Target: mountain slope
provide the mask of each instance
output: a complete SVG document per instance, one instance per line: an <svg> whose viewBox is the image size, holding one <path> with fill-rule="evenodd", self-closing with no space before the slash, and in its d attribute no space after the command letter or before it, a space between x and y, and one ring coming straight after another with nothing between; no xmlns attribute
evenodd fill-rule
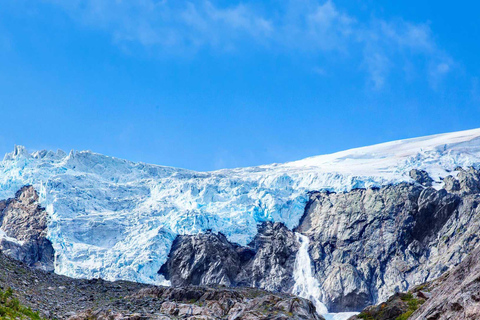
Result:
<svg viewBox="0 0 480 320"><path fill-rule="evenodd" d="M168 320L172 319L211 320L229 319L246 320L285 320L290 319L307 320L323 320L315 312L313 304L307 300L286 294L268 292L251 288L192 287L176 288L160 287L124 281L110 282L99 279L86 280L67 277L29 268L17 261L11 259L0 253L0 319L29 319L40 320L39 315L31 311L37 312L46 319L90 320L119 319L128 320L145 319ZM2 289L7 292L13 292L13 297L2 295ZM29 308L19 306L18 301Z"/></svg>
<svg viewBox="0 0 480 320"><path fill-rule="evenodd" d="M200 172L131 162L85 151L71 153L43 151L29 153L19 146L0 163L0 198L12 197L23 185L32 184L39 193L41 205L45 207L49 216L48 235L56 254L55 272L75 277L100 277L111 280L124 279L150 283L161 283L163 279L157 272L165 262L174 239L179 234L194 234L208 230L224 233L230 241L245 245L253 239L257 232L257 223L265 221L283 222L290 230L298 225L308 200L308 192L321 190L346 191L357 188L378 186L412 180L408 175L411 169L425 169L434 180L434 186L441 185L440 178L447 176L456 167L477 166L480 162L480 129L393 142L326 155L289 163L207 172Z"/></svg>

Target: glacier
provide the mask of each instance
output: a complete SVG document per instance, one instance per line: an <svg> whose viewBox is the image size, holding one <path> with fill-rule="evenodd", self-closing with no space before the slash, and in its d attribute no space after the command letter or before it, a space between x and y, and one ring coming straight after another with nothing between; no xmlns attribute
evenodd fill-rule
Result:
<svg viewBox="0 0 480 320"><path fill-rule="evenodd" d="M441 186L443 177L451 174L456 167L480 166L480 129L470 130L391 142L324 155L287 163L203 172L132 162L87 151L55 152L46 150L30 152L19 145L0 162L0 199L12 197L19 188L27 184L33 185L39 193L41 204L48 210L48 236L55 250L55 273L78 278L103 278L107 280L127 280L161 285L165 280L156 273L166 260L173 241L178 234L192 234L209 230L225 234L229 240L244 245L250 242L257 232L257 224L266 221L278 221L293 229L303 215L309 192L323 190L342 192L357 188L378 187L410 180L409 172L412 168L426 170L434 180L437 187Z"/></svg>

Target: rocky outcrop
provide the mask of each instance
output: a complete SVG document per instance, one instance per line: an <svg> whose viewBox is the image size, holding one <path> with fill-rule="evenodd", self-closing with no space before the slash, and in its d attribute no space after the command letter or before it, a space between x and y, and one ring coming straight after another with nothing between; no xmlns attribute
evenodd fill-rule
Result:
<svg viewBox="0 0 480 320"><path fill-rule="evenodd" d="M360 314L351 317L347 320L358 320L362 319L375 320L388 320L407 319L420 305L424 303L426 299L410 293L399 293L397 292L385 302L378 305L366 307Z"/></svg>
<svg viewBox="0 0 480 320"><path fill-rule="evenodd" d="M0 238L0 251L9 256L25 263L30 266L48 271L54 271L54 250L50 241L46 238L47 234L47 212L38 204L38 194L32 186L23 186L16 194L14 198L6 200L0 201L0 230L3 234Z"/></svg>
<svg viewBox="0 0 480 320"><path fill-rule="evenodd" d="M287 229L283 224L267 222L259 226L259 231L255 238L246 248L230 243L224 235L209 233L193 235L178 236L174 242L168 259L159 272L172 282L172 286L197 285L206 285L219 284L229 286L244 286L255 287L273 291L290 292L294 284L292 277L296 254L299 244L293 232Z"/></svg>
<svg viewBox="0 0 480 320"><path fill-rule="evenodd" d="M295 262L296 255L300 245L293 232L280 223L273 223L267 222L260 226L258 232L253 241L248 246L254 250L255 254L243 267L237 279L240 285L245 286L261 288L266 290L284 292L291 292L295 282L292 278Z"/></svg>
<svg viewBox="0 0 480 320"><path fill-rule="evenodd" d="M428 174L426 171L422 170L412 169L409 173L410 177L416 182L426 187L428 187L432 186L433 180Z"/></svg>
<svg viewBox="0 0 480 320"><path fill-rule="evenodd" d="M204 287L195 286L185 287L160 287L124 281L109 282L99 279L75 279L31 268L0 253L0 291L11 287L15 296L21 304L39 312L41 316L51 319L89 320L96 319L120 319L127 320L152 319L167 320L171 319L210 320L222 319L237 320L274 320L301 319L322 320L323 318L315 313L314 307L310 301L286 294L273 293L258 289L246 288Z"/></svg>
<svg viewBox="0 0 480 320"><path fill-rule="evenodd" d="M460 262L479 243L480 225L480 172L472 168L468 170L458 169L455 176L445 178L445 188L438 190L425 186L429 180L420 172L415 173L418 183L413 184L405 183L383 187L379 189L359 189L346 193L319 192L312 194L304 216L297 230L310 238L310 255L314 263L315 275L321 284L322 300L330 311L360 310L365 306L384 301L393 293L399 291L406 291L413 286L436 278Z"/></svg>
<svg viewBox="0 0 480 320"><path fill-rule="evenodd" d="M159 272L164 275L166 279L170 281L173 286L198 285L209 285L216 284L228 286L235 286L237 283L237 276L240 272L242 267L251 257L254 253L252 251L229 242L223 234L216 234L208 232L204 234L178 236L173 243L168 260L161 268Z"/></svg>
<svg viewBox="0 0 480 320"><path fill-rule="evenodd" d="M480 256L480 247L477 247L474 251L467 256L460 264L437 279L427 283L417 286L406 293L396 293L385 302L375 306L370 306L364 309L359 315L351 317L349 320L365 319L378 320L394 320L401 319L422 320L467 320L480 319L480 261L478 257Z"/></svg>
<svg viewBox="0 0 480 320"><path fill-rule="evenodd" d="M431 297L408 319L417 320L445 320L449 319L462 320L480 319L480 247L478 247L456 267L439 278L430 285L432 288L430 293Z"/></svg>

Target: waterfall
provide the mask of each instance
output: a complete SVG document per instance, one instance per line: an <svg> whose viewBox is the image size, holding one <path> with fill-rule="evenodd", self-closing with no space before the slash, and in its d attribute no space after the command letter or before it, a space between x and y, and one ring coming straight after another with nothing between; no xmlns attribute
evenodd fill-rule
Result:
<svg viewBox="0 0 480 320"><path fill-rule="evenodd" d="M317 313L322 314L328 313L326 306L319 300L320 294L320 285L317 279L313 276L310 257L308 252L309 242L308 237L299 233L295 233L300 245L300 247L296 257L293 275L295 282L292 293L299 296L310 300L316 306Z"/></svg>
<svg viewBox="0 0 480 320"><path fill-rule="evenodd" d="M315 305L317 313L322 315L327 320L344 320L349 318L354 315L358 314L358 312L329 313L327 308L319 299L321 294L319 281L313 276L310 256L308 251L309 245L309 241L308 237L299 233L295 233L300 245L300 247L296 257L293 275L295 282L292 293L301 297L310 300Z"/></svg>

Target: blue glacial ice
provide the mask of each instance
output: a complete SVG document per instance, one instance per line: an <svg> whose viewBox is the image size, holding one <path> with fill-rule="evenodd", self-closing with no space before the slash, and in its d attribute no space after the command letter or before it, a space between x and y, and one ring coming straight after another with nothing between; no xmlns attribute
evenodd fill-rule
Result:
<svg viewBox="0 0 480 320"><path fill-rule="evenodd" d="M265 221L278 221L293 229L301 218L310 191L323 190L342 192L357 188L378 186L410 180L408 173L411 168L425 169L440 186L441 179L458 166L466 167L480 165L480 129L472 130L392 142L281 164L203 172L132 162L85 151L71 153L46 151L27 152L25 148L18 146L0 162L0 199L11 198L22 185L31 184L36 188L49 215L48 236L56 250L55 273L80 278L100 277L109 280L121 279L160 284L165 280L156 273L166 260L173 240L179 234L193 234L210 229L224 234L232 241L245 245L255 237L258 223Z"/></svg>

